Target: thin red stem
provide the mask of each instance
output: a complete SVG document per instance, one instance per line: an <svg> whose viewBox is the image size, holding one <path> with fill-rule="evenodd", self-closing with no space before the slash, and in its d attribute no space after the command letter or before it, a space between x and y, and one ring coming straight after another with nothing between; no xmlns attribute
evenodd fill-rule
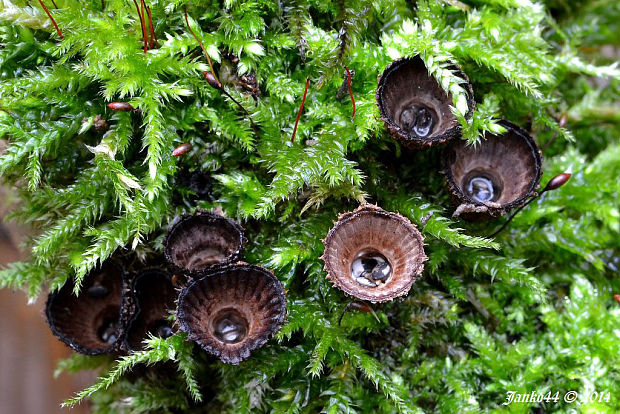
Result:
<svg viewBox="0 0 620 414"><path fill-rule="evenodd" d="M40 4L52 22L58 34L61 39L64 39L64 37L56 22L50 13L45 5L42 1L43 0L38 0Z"/></svg>
<svg viewBox="0 0 620 414"><path fill-rule="evenodd" d="M101 0L102 10L103 12L105 9L105 0Z"/></svg>
<svg viewBox="0 0 620 414"><path fill-rule="evenodd" d="M157 40L154 30L152 18L152 14L151 9L148 5L146 9L148 15L150 30L150 46L151 50L154 46L154 45Z"/></svg>
<svg viewBox="0 0 620 414"><path fill-rule="evenodd" d="M310 81L310 77L307 77L306 82L303 98L297 115L291 140L291 142L294 142L297 130L298 125L300 118L305 102Z"/></svg>
<svg viewBox="0 0 620 414"><path fill-rule="evenodd" d="M184 15L185 19L188 29L192 36L196 39L200 46L207 60L212 73L215 78L218 83L220 81L219 80L216 75L210 58L202 42L195 33L194 33L189 24L187 11L185 5L184 8Z"/></svg>
<svg viewBox="0 0 620 414"><path fill-rule="evenodd" d="M356 111L356 104L353 95L351 86L351 82L352 76L350 71L345 65L345 69L347 73L347 80L348 90L353 107L352 118L354 118Z"/></svg>
<svg viewBox="0 0 620 414"><path fill-rule="evenodd" d="M145 10L145 4L144 0L140 0L140 16L143 30L143 34L144 52L146 55L148 48L148 31L146 27Z"/></svg>
<svg viewBox="0 0 620 414"><path fill-rule="evenodd" d="M146 49L147 47L146 40L146 33L144 25L144 21L141 14L140 7L137 2L136 0L133 0L134 4L135 4L138 15L140 19L142 33L143 35L144 47L144 51L145 55L147 51Z"/></svg>

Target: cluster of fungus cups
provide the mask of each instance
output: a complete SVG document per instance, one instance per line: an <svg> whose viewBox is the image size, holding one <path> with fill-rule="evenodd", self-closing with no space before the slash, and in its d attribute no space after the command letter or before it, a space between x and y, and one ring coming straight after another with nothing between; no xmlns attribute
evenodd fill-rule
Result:
<svg viewBox="0 0 620 414"><path fill-rule="evenodd" d="M381 117L391 135L397 140L410 149L426 148L438 144L447 145L443 154L443 172L454 199L459 205L454 214L468 220L481 220L500 216L509 210L523 205L530 197L534 196L540 180L542 162L539 148L526 131L508 121L500 121L506 132L499 135L488 134L475 146L468 145L462 140L460 123L451 110L452 97L428 71L420 55L396 60L389 65L379 77L376 97ZM464 81L461 85L466 92L468 108L465 119L471 119L475 105L472 87L466 75L455 64L446 68Z"/></svg>
<svg viewBox="0 0 620 414"><path fill-rule="evenodd" d="M89 355L95 355L121 352L127 327L135 305L125 272L121 265L112 261L106 261L99 268L92 271L84 277L79 297L74 294L74 283L68 281L60 290L49 294L45 309L47 322L53 334L71 348L77 352Z"/></svg>
<svg viewBox="0 0 620 414"><path fill-rule="evenodd" d="M164 256L174 276L160 268L145 269L129 282L122 267L109 260L88 274L82 282L82 294L76 297L71 282L49 296L46 307L46 316L52 332L74 350L90 355L140 349L144 339L150 335L166 338L175 333L169 317L176 301L178 327L205 350L226 363L238 364L266 342L283 324L286 312L285 291L277 278L267 269L241 262L246 241L243 229L239 224L218 214L200 210L191 215L184 215L170 229L164 242ZM407 148L416 149L449 143L443 152L443 171L453 196L460 204L455 214L470 219L496 217L513 208L521 206L536 192L542 172L540 151L533 139L522 129L507 121L499 121L506 131L499 135L488 134L477 146L470 146L460 139L460 124L451 110L452 98L429 73L420 56L393 61L379 77L376 97L382 119L390 133ZM374 303L382 303L406 295L422 272L427 258L421 233L406 217L369 204L363 204L352 212L342 214L325 238L323 259L328 279L345 294ZM209 176L199 171L190 177L189 185L199 197L207 197L210 190ZM473 90L464 73L455 65L449 69L463 79L468 108L465 118L470 120L474 107ZM179 293L172 281L176 276L188 281Z"/></svg>
<svg viewBox="0 0 620 414"><path fill-rule="evenodd" d="M172 268L189 279L179 295L176 314L180 330L187 332L189 339L197 343L206 351L226 363L237 364L250 356L250 352L264 345L271 336L280 329L286 315L286 304L283 286L271 272L261 267L240 262L246 241L242 227L234 221L210 212L199 211L194 214L184 216L171 228L165 241L165 256Z"/></svg>
<svg viewBox="0 0 620 414"><path fill-rule="evenodd" d="M386 302L407 294L415 281L423 271L423 264L427 259L423 246L423 237L416 227L406 218L396 213L389 212L370 204L364 204L352 212L342 214L324 240L325 250L322 257L327 275L333 284L348 295L375 303Z"/></svg>
<svg viewBox="0 0 620 414"><path fill-rule="evenodd" d="M131 352L143 349L145 340L150 336L165 338L175 334L177 325L171 319L171 312L176 308L178 328L188 333L188 338L225 363L236 364L249 357L251 351L261 347L283 324L286 312L284 287L271 272L261 267L240 262L246 241L242 227L234 221L214 213L200 210L193 215L185 215L171 227L164 242L164 254L172 273L161 267L145 268L130 277L117 262L109 260L83 278L80 296L73 295L74 283L67 283L60 290L49 295L46 307L47 320L53 333L75 351L90 355ZM180 293L175 280L186 282Z"/></svg>
<svg viewBox="0 0 620 414"><path fill-rule="evenodd" d="M422 149L437 145L447 145L443 154L443 172L452 193L460 205L455 213L467 219L478 219L498 216L510 209L523 205L535 192L541 176L541 155L536 143L524 130L507 121L500 121L506 132L498 136L489 134L476 146L469 146L462 140L460 123L452 111L452 97L429 72L420 56L395 59L379 76L376 97L381 118L390 134L409 149ZM396 213L387 212L376 206L365 204L354 211L341 215L324 240L325 249L322 257L328 277L334 285L350 296L376 303L385 302L408 293L413 283L422 272L426 258L421 234L409 220ZM466 120L471 119L475 105L473 89L466 75L454 64L447 68L464 81L461 84L467 96Z"/></svg>
<svg viewBox="0 0 620 414"><path fill-rule="evenodd" d="M74 294L74 282L66 283L59 291L50 293L46 306L46 318L53 334L75 351L88 355L111 354L122 354L139 350L144 347L143 341L150 336L166 338L174 333L172 326L168 319L169 313L173 310L178 294L171 282L171 277L165 269L157 268L145 268L136 275L128 273L120 263L114 260L107 260L98 268L88 273L82 282L79 296Z"/></svg>

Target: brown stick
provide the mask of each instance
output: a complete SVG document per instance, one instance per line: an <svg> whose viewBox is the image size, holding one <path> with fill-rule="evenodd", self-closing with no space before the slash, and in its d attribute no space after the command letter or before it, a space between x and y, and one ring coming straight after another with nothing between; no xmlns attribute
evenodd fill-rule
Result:
<svg viewBox="0 0 620 414"><path fill-rule="evenodd" d="M541 197L545 192L557 189L566 183L570 179L571 175L570 173L560 173L554 177L550 180L542 191L531 198L521 206L505 221L503 225L494 232L486 238L492 238L496 236L508 226L508 225L515 217L519 212L533 201Z"/></svg>
<svg viewBox="0 0 620 414"><path fill-rule="evenodd" d="M249 112L245 109L241 103L240 103L233 97L222 87L221 90L224 94L228 97L243 110L249 118ZM250 122L252 122L251 118L250 117Z"/></svg>
<svg viewBox="0 0 620 414"><path fill-rule="evenodd" d="M358 310L364 312L371 313L374 318L380 323L380 320L372 308L369 304L363 301L359 302L352 299L345 307L339 317L338 322L338 326L340 326L343 318L345 314L349 309L353 309Z"/></svg>
<svg viewBox="0 0 620 414"><path fill-rule="evenodd" d="M253 128L256 129L256 125L253 121L250 114L240 102L239 102L232 96L222 87L221 89L222 93L223 93L228 97L240 108L244 111L248 118Z"/></svg>

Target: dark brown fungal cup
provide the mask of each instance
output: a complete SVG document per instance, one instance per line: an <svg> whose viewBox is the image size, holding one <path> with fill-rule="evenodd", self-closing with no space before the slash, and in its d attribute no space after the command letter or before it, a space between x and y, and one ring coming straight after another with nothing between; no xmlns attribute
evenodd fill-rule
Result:
<svg viewBox="0 0 620 414"><path fill-rule="evenodd" d="M242 255L246 241L242 227L234 221L217 214L206 211L198 211L192 215L184 215L170 230L164 242L164 251L166 260L178 272L194 277L202 276L209 270L217 266L222 266L236 262Z"/></svg>
<svg viewBox="0 0 620 414"><path fill-rule="evenodd" d="M83 280L79 296L75 296L73 292L74 284L68 281L60 290L49 295L46 306L46 313L47 321L54 335L74 350L83 354L94 355L118 352L124 339L127 321L132 317L134 307L127 281L122 268L114 262L107 261L101 267L90 272Z"/></svg>
<svg viewBox="0 0 620 414"><path fill-rule="evenodd" d="M510 209L521 206L530 197L534 195L538 187L542 172L542 158L538 147L532 137L520 127L508 121L498 122L506 128L506 132L500 136L488 134L475 146L469 145L463 140L455 140L444 149L443 160L443 171L451 192L460 205L455 212L455 216L461 216L466 219L475 220L500 216Z"/></svg>
<svg viewBox="0 0 620 414"><path fill-rule="evenodd" d="M284 287L272 273L261 267L245 264L238 264L221 269L200 279L195 279L184 288L179 296L177 313L180 329L188 333L189 338L197 343L209 353L219 358L222 362L236 364L249 357L251 351L261 347L281 326L285 318L286 306Z"/></svg>
<svg viewBox="0 0 620 414"><path fill-rule="evenodd" d="M407 294L413 283L423 271L423 262L427 260L423 247L423 237L414 225L406 218L396 213L386 211L374 205L365 204L353 211L341 215L324 240L325 250L322 257L329 278L334 285L349 295L372 302L386 302Z"/></svg>
<svg viewBox="0 0 620 414"><path fill-rule="evenodd" d="M460 135L460 125L457 119L451 111L452 97L444 91L435 78L430 75L423 61L419 56L407 58L402 58L391 63L379 77L376 97L381 117L391 135L410 149L425 148L434 145L441 144ZM467 76L454 64L449 68L466 81L461 86L466 90L468 97L468 110L465 117L470 120L475 104L472 88Z"/></svg>
<svg viewBox="0 0 620 414"><path fill-rule="evenodd" d="M174 334L172 324L169 320L170 311L174 310L178 293L172 283L172 276L164 270L159 268L148 268L137 274L133 280L132 291L136 301L136 311L128 327L125 342L126 349L132 351L139 350L144 347L143 341L151 335L157 337L166 338Z"/></svg>

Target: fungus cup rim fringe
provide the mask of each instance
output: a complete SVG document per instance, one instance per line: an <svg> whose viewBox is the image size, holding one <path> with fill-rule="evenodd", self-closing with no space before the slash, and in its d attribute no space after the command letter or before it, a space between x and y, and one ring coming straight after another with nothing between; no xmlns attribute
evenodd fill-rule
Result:
<svg viewBox="0 0 620 414"><path fill-rule="evenodd" d="M428 258L424 250L424 237L415 225L407 218L397 213L384 210L376 205L366 203L361 205L353 211L345 213L339 215L338 219L323 241L325 247L323 255L319 258L324 261L324 268L327 273L326 278L331 281L334 286L343 291L346 295L351 296L374 303L382 303L391 301L396 298L407 295L415 281L419 279L424 269L424 263ZM407 234L418 244L414 247L416 255L411 257L416 260L411 263L404 263L408 268L406 273L400 274L394 274L390 277L397 281L402 280L397 286L392 282L376 288L368 288L361 285L355 285L345 280L349 278L342 272L337 270L338 263L334 263L329 250L333 248L334 239L339 230L349 225L355 219L368 214L372 215L377 218L389 220L398 226L404 227ZM394 240L394 246L401 248L402 240ZM346 263L347 275L351 263ZM380 254L385 253L381 249L375 248Z"/></svg>
<svg viewBox="0 0 620 414"><path fill-rule="evenodd" d="M470 220L479 220L485 218L493 218L501 216L506 212L522 205L531 197L536 195L536 192L540 185L540 181L542 176L542 169L543 158L539 147L532 136L524 129L510 121L502 119L497 122L507 129L506 133L498 135L489 134L491 138L499 139L508 134L513 134L522 140L528 146L530 154L534 162L534 176L527 189L526 193L511 201L503 204L493 203L486 203L475 200L466 194L459 184L457 184L451 168L450 153L454 145L461 144L457 141L453 142L444 148L442 156L442 169L441 171L445 178L448 187L456 204L460 204L456 212L460 209L464 212L463 217ZM483 145L485 141L482 141L476 145ZM488 140L486 136L482 140ZM462 213L455 213L457 216Z"/></svg>
<svg viewBox="0 0 620 414"><path fill-rule="evenodd" d="M122 354L124 350L125 337L129 321L133 319L136 309L136 302L131 289L131 277L126 271L122 265L115 260L107 260L106 262L93 270L84 278L84 280L102 270L103 266L112 266L119 272L121 288L121 301L119 310L118 329L118 337L110 346L103 348L90 348L76 342L75 339L60 331L56 321L52 314L53 308L57 300L60 293L63 289L71 289L70 295L72 299L79 300L80 296L88 294L82 289L79 296L75 296L73 292L74 280L69 280L58 290L50 293L46 301L45 308L45 314L47 323L50 329L55 336L70 348L76 352L87 355L92 356L104 354Z"/></svg>
<svg viewBox="0 0 620 414"><path fill-rule="evenodd" d="M172 269L171 274L179 273L190 278L200 278L211 272L215 269L233 264L242 258L247 241L244 228L236 221L211 211L203 210L197 210L192 214L183 214L178 221L171 226L163 242L164 248L164 256L167 264ZM172 256L170 244L176 233L182 226L195 219L204 220L213 223L219 223L230 227L231 230L237 233L238 237L235 237L236 249L219 262L210 264L200 269L190 269L183 267L176 263Z"/></svg>
<svg viewBox="0 0 620 414"><path fill-rule="evenodd" d="M263 346L284 324L286 317L286 299L284 287L277 277L269 270L260 266L240 262L226 267L219 268L204 276L190 281L182 290L178 297L176 315L180 331L188 333L188 339L198 344L203 350L219 359L225 363L236 365L250 357L251 352ZM277 300L278 311L276 317L272 317L260 322L265 325L257 332L250 327L248 337L234 345L238 347L232 356L223 355L227 345L214 338L213 343L222 345L218 346L205 343L192 327L192 322L199 320L189 315L190 310L185 307L186 299L198 285L215 280L219 278L228 279L234 277L242 278L241 273L247 273L242 279L246 279L249 273L257 273L262 277L268 279L268 283L273 287L271 294L273 297L267 304ZM231 303L228 307L226 304L216 310L229 309L237 310ZM210 332L208 338L215 337ZM235 298L240 301L244 298L239 297Z"/></svg>
<svg viewBox="0 0 620 414"><path fill-rule="evenodd" d="M409 149L425 149L434 145L442 145L451 140L460 137L461 133L461 126L455 116L456 123L453 127L446 129L443 133L429 136L424 138L416 136L407 132L388 115L387 106L383 95L386 84L392 74L402 67L408 64L414 64L421 65L426 68L425 63L419 55L414 55L397 59L391 62L378 77L378 85L375 96L377 105L379 109L380 117L391 136ZM475 106L474 92L468 76L462 70L457 64L452 64L447 67L460 78L465 81L460 85L466 90L467 98L468 111L465 115L465 120L471 120ZM429 76L435 80L438 89L445 93L435 78L429 74Z"/></svg>

